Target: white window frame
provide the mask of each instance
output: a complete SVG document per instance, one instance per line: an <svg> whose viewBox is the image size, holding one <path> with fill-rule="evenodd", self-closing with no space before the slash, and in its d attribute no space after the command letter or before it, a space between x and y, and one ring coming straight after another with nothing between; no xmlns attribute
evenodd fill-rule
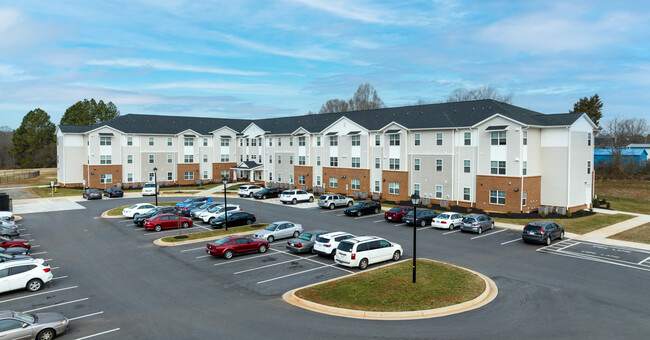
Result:
<svg viewBox="0 0 650 340"><path fill-rule="evenodd" d="M399 195L399 182L389 182L389 194Z"/></svg>
<svg viewBox="0 0 650 340"><path fill-rule="evenodd" d="M192 146L194 145L193 140L194 142L194 139L189 137L184 137L184 146Z"/></svg>
<svg viewBox="0 0 650 340"><path fill-rule="evenodd" d="M172 171L168 171L167 174L167 179L168 181L172 181L173 179L173 173Z"/></svg>
<svg viewBox="0 0 650 340"><path fill-rule="evenodd" d="M330 136L329 139L329 145L332 146L338 146L338 136Z"/></svg>
<svg viewBox="0 0 650 340"><path fill-rule="evenodd" d="M587 162L587 174L591 174L591 162L589 159Z"/></svg>
<svg viewBox="0 0 650 340"><path fill-rule="evenodd" d="M330 177L329 180L329 187L332 188L337 188L338 184L338 178L336 177Z"/></svg>
<svg viewBox="0 0 650 340"><path fill-rule="evenodd" d="M351 138L351 145L354 146L360 146L360 135L352 135Z"/></svg>
<svg viewBox="0 0 650 340"><path fill-rule="evenodd" d="M527 193L528 192L524 191L522 193L522 206L526 206L527 204Z"/></svg>
<svg viewBox="0 0 650 340"><path fill-rule="evenodd" d="M471 146L471 132L465 132L464 135L464 145L467 146Z"/></svg>
<svg viewBox="0 0 650 340"><path fill-rule="evenodd" d="M413 192L415 194L420 195L420 185L419 183L415 183L414 185Z"/></svg>
<svg viewBox="0 0 650 340"><path fill-rule="evenodd" d="M389 145L392 146L399 146L400 144L400 134L389 134Z"/></svg>
<svg viewBox="0 0 650 340"><path fill-rule="evenodd" d="M527 175L527 161L522 161L522 175L525 176Z"/></svg>
<svg viewBox="0 0 650 340"><path fill-rule="evenodd" d="M194 163L193 159L193 155L184 155L184 163Z"/></svg>
<svg viewBox="0 0 650 340"><path fill-rule="evenodd" d="M127 182L133 182L133 173L129 173L131 172L127 173Z"/></svg>
<svg viewBox="0 0 650 340"><path fill-rule="evenodd" d="M220 156L220 160L222 163L225 162L229 162L229 154L221 154Z"/></svg>
<svg viewBox="0 0 650 340"><path fill-rule="evenodd" d="M184 180L194 180L194 172L192 171L185 171L184 174Z"/></svg>
<svg viewBox="0 0 650 340"><path fill-rule="evenodd" d="M523 145L527 145L528 137L528 132L527 130L523 130L522 133L522 140L523 138L522 143Z"/></svg>
<svg viewBox="0 0 650 340"><path fill-rule="evenodd" d="M133 155L127 155L127 164L132 164L133 162Z"/></svg>
<svg viewBox="0 0 650 340"><path fill-rule="evenodd" d="M463 190L463 201L471 201L471 188L467 187L464 187Z"/></svg>
<svg viewBox="0 0 650 340"><path fill-rule="evenodd" d="M299 160L298 165L304 165L302 166L306 165L306 156L299 156Z"/></svg>
<svg viewBox="0 0 650 340"><path fill-rule="evenodd" d="M100 174L100 182L101 184L105 184L112 183L112 174Z"/></svg>
<svg viewBox="0 0 650 340"><path fill-rule="evenodd" d="M491 175L506 175L506 161L491 161L491 165L490 169Z"/></svg>
<svg viewBox="0 0 650 340"><path fill-rule="evenodd" d="M171 164L172 162L173 164L173 156L172 154L168 154L167 157L167 163Z"/></svg>
<svg viewBox="0 0 650 340"><path fill-rule="evenodd" d="M490 190L489 192L489 196L490 204L499 205L505 205L506 201L505 202L506 197L505 192L504 190Z"/></svg>
<svg viewBox="0 0 650 340"><path fill-rule="evenodd" d="M208 162L208 156L209 155L205 154L203 156L203 162L206 163Z"/></svg>
<svg viewBox="0 0 650 340"><path fill-rule="evenodd" d="M358 179L351 179L351 190L360 190L360 180Z"/></svg>
<svg viewBox="0 0 650 340"><path fill-rule="evenodd" d="M338 167L338 157L330 157L330 167Z"/></svg>
<svg viewBox="0 0 650 340"><path fill-rule="evenodd" d="M133 144L133 137L129 136L128 138L127 136L127 146L132 146Z"/></svg>
<svg viewBox="0 0 650 340"><path fill-rule="evenodd" d="M167 146L172 146L173 144L172 138L170 137L168 137L167 140Z"/></svg>
<svg viewBox="0 0 650 340"><path fill-rule="evenodd" d="M298 175L298 184L303 185L305 185L306 181L305 180L305 175Z"/></svg>
<svg viewBox="0 0 650 340"><path fill-rule="evenodd" d="M112 137L104 136L100 136L100 145L107 146L111 146L112 144Z"/></svg>
<svg viewBox="0 0 650 340"><path fill-rule="evenodd" d="M443 197L443 186L441 185L436 185L435 188L435 198L438 199L442 199Z"/></svg>
<svg viewBox="0 0 650 340"><path fill-rule="evenodd" d="M464 170L464 173L471 173L471 160L467 159L466 159L462 162L464 162L463 166Z"/></svg>
<svg viewBox="0 0 650 340"><path fill-rule="evenodd" d="M375 192L381 192L381 182L379 181L375 181Z"/></svg>
<svg viewBox="0 0 650 340"><path fill-rule="evenodd" d="M443 160L441 159L436 159L436 172L443 172Z"/></svg>
<svg viewBox="0 0 650 340"><path fill-rule="evenodd" d="M442 146L443 144L443 133L436 133L436 145L438 146Z"/></svg>
<svg viewBox="0 0 650 340"><path fill-rule="evenodd" d="M351 167L354 168L360 168L360 157L352 157L351 160Z"/></svg>
<svg viewBox="0 0 650 340"><path fill-rule="evenodd" d="M148 144L149 146L153 146L155 145L154 140L154 138L153 137L149 137L148 140Z"/></svg>
<svg viewBox="0 0 650 340"><path fill-rule="evenodd" d="M381 167L381 159L379 158L375 158L375 167L376 169L380 169Z"/></svg>
<svg viewBox="0 0 650 340"><path fill-rule="evenodd" d="M221 146L230 146L229 140L231 139L228 138L221 138L220 143Z"/></svg>
<svg viewBox="0 0 650 340"><path fill-rule="evenodd" d="M306 137L299 137L298 140L298 146L306 146Z"/></svg>
<svg viewBox="0 0 650 340"><path fill-rule="evenodd" d="M415 133L417 134L414 134L414 145L417 146L421 145L421 138L420 140L421 135L419 133Z"/></svg>
<svg viewBox="0 0 650 340"><path fill-rule="evenodd" d="M421 167L421 159L419 158L415 158L414 161L414 171L420 171Z"/></svg>
<svg viewBox="0 0 650 340"><path fill-rule="evenodd" d="M100 155L100 164L104 165L108 165L112 164L112 159L111 155Z"/></svg>
<svg viewBox="0 0 650 340"><path fill-rule="evenodd" d="M389 158L389 169L392 170L399 170L400 162L399 163L400 159L398 158Z"/></svg>
<svg viewBox="0 0 650 340"><path fill-rule="evenodd" d="M493 131L495 132L491 132L491 145L507 145L507 135L506 131Z"/></svg>
<svg viewBox="0 0 650 340"><path fill-rule="evenodd" d="M148 163L150 164L154 164L155 162L155 155L153 154L149 154L148 157Z"/></svg>
<svg viewBox="0 0 650 340"><path fill-rule="evenodd" d="M375 146L381 146L381 135L375 135Z"/></svg>

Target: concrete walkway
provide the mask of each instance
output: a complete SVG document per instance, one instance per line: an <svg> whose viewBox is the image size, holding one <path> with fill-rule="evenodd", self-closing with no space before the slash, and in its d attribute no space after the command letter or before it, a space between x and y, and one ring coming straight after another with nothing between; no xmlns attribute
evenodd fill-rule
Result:
<svg viewBox="0 0 650 340"><path fill-rule="evenodd" d="M650 244L641 243L618 240L609 238L614 235L637 227L650 222L650 215L636 214L637 217L624 221L575 237L574 239L579 240L600 243L611 245L650 250Z"/></svg>

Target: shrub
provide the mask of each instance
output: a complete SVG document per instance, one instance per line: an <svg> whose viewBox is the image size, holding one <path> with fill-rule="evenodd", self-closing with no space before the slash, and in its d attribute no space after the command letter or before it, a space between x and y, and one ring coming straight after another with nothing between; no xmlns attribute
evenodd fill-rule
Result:
<svg viewBox="0 0 650 340"><path fill-rule="evenodd" d="M506 216L510 218L512 216L512 212L511 211L507 211Z"/></svg>
<svg viewBox="0 0 650 340"><path fill-rule="evenodd" d="M433 206L434 205L430 203L426 205L427 207L427 208L431 209Z"/></svg>
<svg viewBox="0 0 650 340"><path fill-rule="evenodd" d="M541 212L540 215L543 219L544 218L548 215L544 212Z"/></svg>
<svg viewBox="0 0 650 340"><path fill-rule="evenodd" d="M606 208L609 209L610 209L610 202L607 202L606 204Z"/></svg>
<svg viewBox="0 0 650 340"><path fill-rule="evenodd" d="M473 211L472 208L466 208L466 212L469 213L471 213Z"/></svg>
<svg viewBox="0 0 650 340"><path fill-rule="evenodd" d="M593 207L591 207L589 208L590 212L593 212Z"/></svg>
<svg viewBox="0 0 650 340"><path fill-rule="evenodd" d="M397 199L395 202L395 205L399 205L400 203L399 199L398 201Z"/></svg>
<svg viewBox="0 0 650 340"><path fill-rule="evenodd" d="M572 217L572 212L571 211L567 211L566 216L570 218Z"/></svg>
<svg viewBox="0 0 650 340"><path fill-rule="evenodd" d="M586 212L584 211L586 210L580 210L579 212L581 216L584 216Z"/></svg>

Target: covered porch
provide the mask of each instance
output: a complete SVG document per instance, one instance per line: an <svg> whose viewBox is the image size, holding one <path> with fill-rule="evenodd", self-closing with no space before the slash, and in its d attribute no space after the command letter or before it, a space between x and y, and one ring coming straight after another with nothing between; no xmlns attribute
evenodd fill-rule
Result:
<svg viewBox="0 0 650 340"><path fill-rule="evenodd" d="M231 167L234 176L233 181L245 181L253 183L256 182L263 182L263 165L258 163L254 161L245 161L238 164L237 166Z"/></svg>

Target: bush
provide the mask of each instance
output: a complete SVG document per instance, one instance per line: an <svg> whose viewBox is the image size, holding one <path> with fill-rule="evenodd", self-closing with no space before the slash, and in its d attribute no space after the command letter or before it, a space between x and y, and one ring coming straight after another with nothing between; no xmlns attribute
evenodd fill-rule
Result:
<svg viewBox="0 0 650 340"><path fill-rule="evenodd" d="M512 212L510 211L509 210L506 214L506 216L510 218L512 216Z"/></svg>
<svg viewBox="0 0 650 340"><path fill-rule="evenodd" d="M606 209L610 209L610 202L607 202L606 205Z"/></svg>
<svg viewBox="0 0 650 340"><path fill-rule="evenodd" d="M572 217L572 212L571 211L567 211L566 216L570 218Z"/></svg>
<svg viewBox="0 0 650 340"><path fill-rule="evenodd" d="M395 205L399 205L400 203L399 199L398 201L397 199L395 202Z"/></svg>
<svg viewBox="0 0 650 340"><path fill-rule="evenodd" d="M426 205L427 207L427 208L431 209L433 206L434 205L430 203Z"/></svg>
<svg viewBox="0 0 650 340"><path fill-rule="evenodd" d="M472 208L466 208L466 212L469 213L471 213L473 211Z"/></svg>
<svg viewBox="0 0 650 340"><path fill-rule="evenodd" d="M592 201L592 205L595 207L600 207L600 203L598 198L594 198Z"/></svg>
<svg viewBox="0 0 650 340"><path fill-rule="evenodd" d="M540 215L543 219L544 218L548 215L544 212L541 212Z"/></svg>
<svg viewBox="0 0 650 340"><path fill-rule="evenodd" d="M590 207L589 210L591 212L593 212L593 207Z"/></svg>

